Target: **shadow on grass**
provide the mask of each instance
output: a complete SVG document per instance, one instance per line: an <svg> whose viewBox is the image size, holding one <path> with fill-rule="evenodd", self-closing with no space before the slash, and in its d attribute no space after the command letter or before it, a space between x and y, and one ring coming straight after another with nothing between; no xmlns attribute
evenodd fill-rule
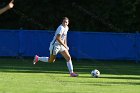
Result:
<svg viewBox="0 0 140 93"><path fill-rule="evenodd" d="M94 78L87 76L81 76L77 78L85 78L89 80L83 81L85 80L81 81L62 81L65 83L77 83L81 85L88 85L93 86L91 85L98 86L116 86L131 85L140 85L140 82L136 81L134 82L135 79L138 80L140 79L136 78L131 78L132 79L134 80L129 80L130 78L128 79L127 76L125 79L127 80L122 80L125 78L109 77L110 78L106 77ZM121 81L119 80L120 81L117 80L116 82L115 78L116 79L122 79ZM110 79L115 79L114 80L113 81L111 80ZM105 81L104 79L101 78L106 78ZM106 80L107 79L108 79L110 80Z"/></svg>
<svg viewBox="0 0 140 93"><path fill-rule="evenodd" d="M46 63L40 62L35 65L33 65L32 59L12 59L14 58L7 59L3 58L1 59L0 60L0 72L4 72L17 73L57 73L55 74L59 73L58 74L62 73L63 74L68 73L67 68L63 65L65 65L64 62L48 63Z"/></svg>
<svg viewBox="0 0 140 93"><path fill-rule="evenodd" d="M140 85L140 83L138 82L129 82L131 81L125 82L100 82L102 81L96 82L82 82L76 81L78 82L74 81L76 83L79 83L81 85L88 85L93 86L91 85L98 86L116 86L129 85ZM72 81L65 81L63 82L69 83L74 82Z"/></svg>
<svg viewBox="0 0 140 93"><path fill-rule="evenodd" d="M60 74L60 73L64 74L68 73L67 65L66 64L65 60L59 59L54 63L47 63L39 62L35 65L33 65L32 60L31 58L20 59L12 58L1 58L0 61L0 72L20 73L53 73ZM91 71L95 69L98 69L101 73L106 74L123 75L140 75L139 70L140 72L140 64L137 64L133 62L126 62L122 61L120 62L114 61L108 62L110 61L102 61L86 60L82 60L78 61L74 60L73 62L74 68L75 71L81 74L90 74ZM106 77L101 77L104 78L108 78ZM110 78L114 78L112 77L107 77ZM132 77L128 77L128 79L130 78ZM86 78L88 78L87 76Z"/></svg>
<svg viewBox="0 0 140 93"><path fill-rule="evenodd" d="M117 79L121 79L124 80L122 79L127 80L140 80L140 76L138 75L136 76L109 76L111 77L107 76L100 76L99 79L101 78L104 79L115 79L113 80ZM87 76L82 76L79 78L93 78L95 77ZM96 79L98 79L97 77Z"/></svg>
<svg viewBox="0 0 140 93"><path fill-rule="evenodd" d="M140 85L140 83L138 82L89 82L87 83L86 81L85 85L90 85L103 86L116 86L129 85ZM82 83L83 83L83 82L82 81Z"/></svg>

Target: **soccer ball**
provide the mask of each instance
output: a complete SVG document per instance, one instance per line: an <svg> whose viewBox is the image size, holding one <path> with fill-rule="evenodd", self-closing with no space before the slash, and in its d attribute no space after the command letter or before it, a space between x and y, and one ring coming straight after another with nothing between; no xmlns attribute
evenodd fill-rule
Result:
<svg viewBox="0 0 140 93"><path fill-rule="evenodd" d="M100 71L96 69L91 71L91 76L97 78L100 76Z"/></svg>

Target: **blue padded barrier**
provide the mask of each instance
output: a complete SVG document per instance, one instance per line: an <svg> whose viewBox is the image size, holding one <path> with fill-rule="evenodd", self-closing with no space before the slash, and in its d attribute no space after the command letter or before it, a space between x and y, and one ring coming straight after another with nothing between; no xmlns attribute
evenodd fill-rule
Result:
<svg viewBox="0 0 140 93"><path fill-rule="evenodd" d="M3 31L4 30L0 31L0 56L17 56L18 55L19 47L19 40L18 37L19 39L18 31L13 31L9 30Z"/></svg>
<svg viewBox="0 0 140 93"><path fill-rule="evenodd" d="M73 32L69 31L68 34L68 44L70 48L70 53L72 57L80 59L83 58L89 59L93 59L116 60L140 60L140 34L138 33L121 33L101 32ZM49 56L49 45L53 37L54 33L54 31L38 30L0 30L0 56L33 56L36 54L40 55L41 56Z"/></svg>

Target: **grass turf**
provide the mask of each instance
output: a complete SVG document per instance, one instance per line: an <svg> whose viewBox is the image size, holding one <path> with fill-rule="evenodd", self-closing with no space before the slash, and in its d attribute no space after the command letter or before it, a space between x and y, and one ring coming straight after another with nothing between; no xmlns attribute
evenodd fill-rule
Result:
<svg viewBox="0 0 140 93"><path fill-rule="evenodd" d="M35 65L32 64L32 59L24 58L26 59L6 58L0 58L0 93L140 93L140 65L139 63L119 61L105 61L85 60L73 61L74 66L74 70L78 73L79 73L79 77L69 77L68 71L66 65L65 60L61 60L59 59L54 63L42 63L40 62ZM101 77L99 78L92 78L90 75L91 70L94 70L95 68L99 70L101 73Z"/></svg>

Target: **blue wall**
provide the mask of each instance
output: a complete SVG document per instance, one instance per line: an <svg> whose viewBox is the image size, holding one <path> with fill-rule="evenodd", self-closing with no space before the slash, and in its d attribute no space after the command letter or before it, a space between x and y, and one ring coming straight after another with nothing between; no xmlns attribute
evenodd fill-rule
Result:
<svg viewBox="0 0 140 93"><path fill-rule="evenodd" d="M105 59L110 60L114 59L121 60L140 60L140 34L138 33L113 33L93 32L70 32L69 30L68 35L68 44L70 48L70 53L72 57L76 58L80 58L99 59ZM40 55L41 56L49 56L49 45L53 37L54 33L53 31L37 30L1 30L0 33L0 56L33 56L36 54Z"/></svg>

